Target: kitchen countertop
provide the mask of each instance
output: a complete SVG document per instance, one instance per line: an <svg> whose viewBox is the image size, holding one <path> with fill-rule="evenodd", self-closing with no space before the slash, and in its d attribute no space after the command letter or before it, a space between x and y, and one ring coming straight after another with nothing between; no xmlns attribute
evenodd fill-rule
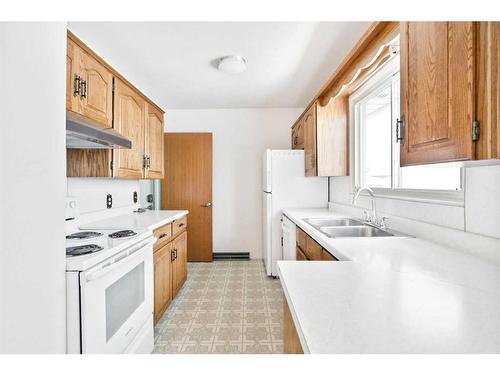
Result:
<svg viewBox="0 0 500 375"><path fill-rule="evenodd" d="M134 229L153 230L186 215L190 212L186 210L146 210L145 212L139 213L131 212L133 213L108 218L83 224L78 227L81 229L89 230L106 229Z"/></svg>
<svg viewBox="0 0 500 375"><path fill-rule="evenodd" d="M342 262L302 262L284 261L278 262L280 278L305 352L315 353L500 353L500 290L500 266L422 239L385 237L371 238L329 238L305 222L303 218L320 217L346 217L325 209L290 209L282 212Z"/></svg>

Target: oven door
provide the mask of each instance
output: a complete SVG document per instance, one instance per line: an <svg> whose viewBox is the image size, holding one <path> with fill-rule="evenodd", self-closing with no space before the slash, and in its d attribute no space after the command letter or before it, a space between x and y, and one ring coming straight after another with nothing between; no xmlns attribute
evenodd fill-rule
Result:
<svg viewBox="0 0 500 375"><path fill-rule="evenodd" d="M148 240L123 251L96 267L81 274L80 282L81 298L81 327L82 353L123 353L139 331L153 314L153 284L152 245L155 239Z"/></svg>

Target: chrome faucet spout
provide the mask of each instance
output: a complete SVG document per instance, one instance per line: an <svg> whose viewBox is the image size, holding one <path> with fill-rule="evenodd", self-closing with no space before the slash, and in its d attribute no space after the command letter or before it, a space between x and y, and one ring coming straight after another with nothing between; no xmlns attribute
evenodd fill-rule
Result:
<svg viewBox="0 0 500 375"><path fill-rule="evenodd" d="M360 194L364 191L365 191L370 195L371 199L371 206L372 212L369 221L373 222L377 222L376 203L376 199L373 191L370 187L364 186L357 188L352 200L352 205L355 205L358 198Z"/></svg>

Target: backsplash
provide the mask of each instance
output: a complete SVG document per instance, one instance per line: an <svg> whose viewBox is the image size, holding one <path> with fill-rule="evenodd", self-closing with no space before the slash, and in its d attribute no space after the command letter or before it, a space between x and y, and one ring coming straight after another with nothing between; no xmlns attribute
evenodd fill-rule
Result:
<svg viewBox="0 0 500 375"><path fill-rule="evenodd" d="M108 178L67 178L67 196L77 197L81 214L86 214L107 209L106 204L106 198L107 194L112 194L112 209L134 205L133 198L134 191L138 193L138 203L140 203L140 189L139 180L110 179Z"/></svg>

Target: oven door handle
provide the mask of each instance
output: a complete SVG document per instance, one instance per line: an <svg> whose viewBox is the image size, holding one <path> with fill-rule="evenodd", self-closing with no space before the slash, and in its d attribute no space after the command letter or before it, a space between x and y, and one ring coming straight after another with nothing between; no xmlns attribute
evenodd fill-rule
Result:
<svg viewBox="0 0 500 375"><path fill-rule="evenodd" d="M126 252L126 255L120 257L117 253L117 259L113 262L96 271L86 275L85 281L89 282L97 279L108 273L113 271L117 267L125 260L130 260L136 257L138 252L147 246L153 244L157 241L153 238L152 238L147 241L143 242L139 245L130 249L129 251L125 250L124 253Z"/></svg>

